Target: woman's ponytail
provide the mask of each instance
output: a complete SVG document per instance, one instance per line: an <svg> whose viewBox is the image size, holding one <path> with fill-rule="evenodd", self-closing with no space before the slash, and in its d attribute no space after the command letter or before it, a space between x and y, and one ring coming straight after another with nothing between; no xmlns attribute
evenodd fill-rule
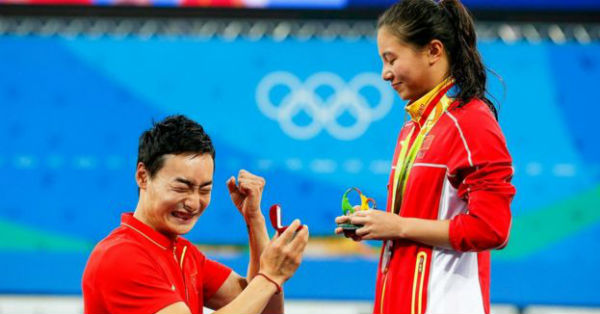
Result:
<svg viewBox="0 0 600 314"><path fill-rule="evenodd" d="M453 27L457 38L454 47L450 47L449 51L451 68L451 73L460 89L458 93L457 97L463 104L475 97L479 98L486 102L491 111L492 111L497 120L497 111L494 105L485 95L487 78L486 71L476 45L477 39L473 20L467 9L457 0L441 0L439 3L440 8L444 11Z"/></svg>

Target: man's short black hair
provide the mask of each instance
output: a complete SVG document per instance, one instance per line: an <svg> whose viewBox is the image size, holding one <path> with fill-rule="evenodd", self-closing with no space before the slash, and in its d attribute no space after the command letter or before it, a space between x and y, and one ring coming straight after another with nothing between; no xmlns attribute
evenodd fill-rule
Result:
<svg viewBox="0 0 600 314"><path fill-rule="evenodd" d="M152 128L142 133L139 140L138 157L137 163L142 162L149 173L151 178L162 168L164 160L164 155L171 154L210 154L214 162L215 152L211 139L200 124L182 115L175 115L167 117L158 123L154 122Z"/></svg>

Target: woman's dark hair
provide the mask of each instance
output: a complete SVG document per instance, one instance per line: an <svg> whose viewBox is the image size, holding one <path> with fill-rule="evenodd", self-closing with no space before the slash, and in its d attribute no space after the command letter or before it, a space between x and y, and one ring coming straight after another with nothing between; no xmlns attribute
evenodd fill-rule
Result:
<svg viewBox="0 0 600 314"><path fill-rule="evenodd" d="M497 111L494 105L486 96L486 71L476 46L476 34L472 17L467 9L457 0L442 0L438 3L432 0L402 0L389 8L381 15L378 21L378 29L384 26L403 42L414 45L418 48L423 48L436 38L442 42L449 57L450 68L451 74L455 80L459 90L456 97L460 102L460 107L476 97L484 101L497 119Z"/></svg>
<svg viewBox="0 0 600 314"><path fill-rule="evenodd" d="M164 155L171 154L210 154L214 162L215 152L211 139L205 132L202 126L194 121L182 115L175 115L166 118L158 123L154 123L152 128L142 133L139 139L138 156L137 163L142 162L152 178L162 167L164 162Z"/></svg>

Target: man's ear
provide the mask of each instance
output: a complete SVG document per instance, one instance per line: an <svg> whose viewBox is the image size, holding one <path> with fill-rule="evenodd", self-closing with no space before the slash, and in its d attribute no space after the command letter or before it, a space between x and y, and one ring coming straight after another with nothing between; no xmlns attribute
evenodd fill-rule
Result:
<svg viewBox="0 0 600 314"><path fill-rule="evenodd" d="M429 64L432 65L438 62L446 55L445 47L443 43L439 40L438 39L433 39L428 45L427 47L427 51L429 60Z"/></svg>
<svg viewBox="0 0 600 314"><path fill-rule="evenodd" d="M149 177L149 173L145 166L142 162L138 162L136 170L135 177L137 184L140 190L145 190L147 186Z"/></svg>

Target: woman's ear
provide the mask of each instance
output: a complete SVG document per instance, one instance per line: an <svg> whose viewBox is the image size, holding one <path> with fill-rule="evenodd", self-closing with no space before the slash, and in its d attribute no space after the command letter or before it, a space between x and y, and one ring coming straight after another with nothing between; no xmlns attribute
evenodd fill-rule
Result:
<svg viewBox="0 0 600 314"><path fill-rule="evenodd" d="M433 39L428 45L427 47L427 51L429 60L429 64L432 65L440 61L446 54L444 45L441 41L437 39Z"/></svg>
<svg viewBox="0 0 600 314"><path fill-rule="evenodd" d="M135 178L138 186L140 190L145 190L147 186L149 175L149 174L145 166L142 162L139 162L136 169Z"/></svg>

